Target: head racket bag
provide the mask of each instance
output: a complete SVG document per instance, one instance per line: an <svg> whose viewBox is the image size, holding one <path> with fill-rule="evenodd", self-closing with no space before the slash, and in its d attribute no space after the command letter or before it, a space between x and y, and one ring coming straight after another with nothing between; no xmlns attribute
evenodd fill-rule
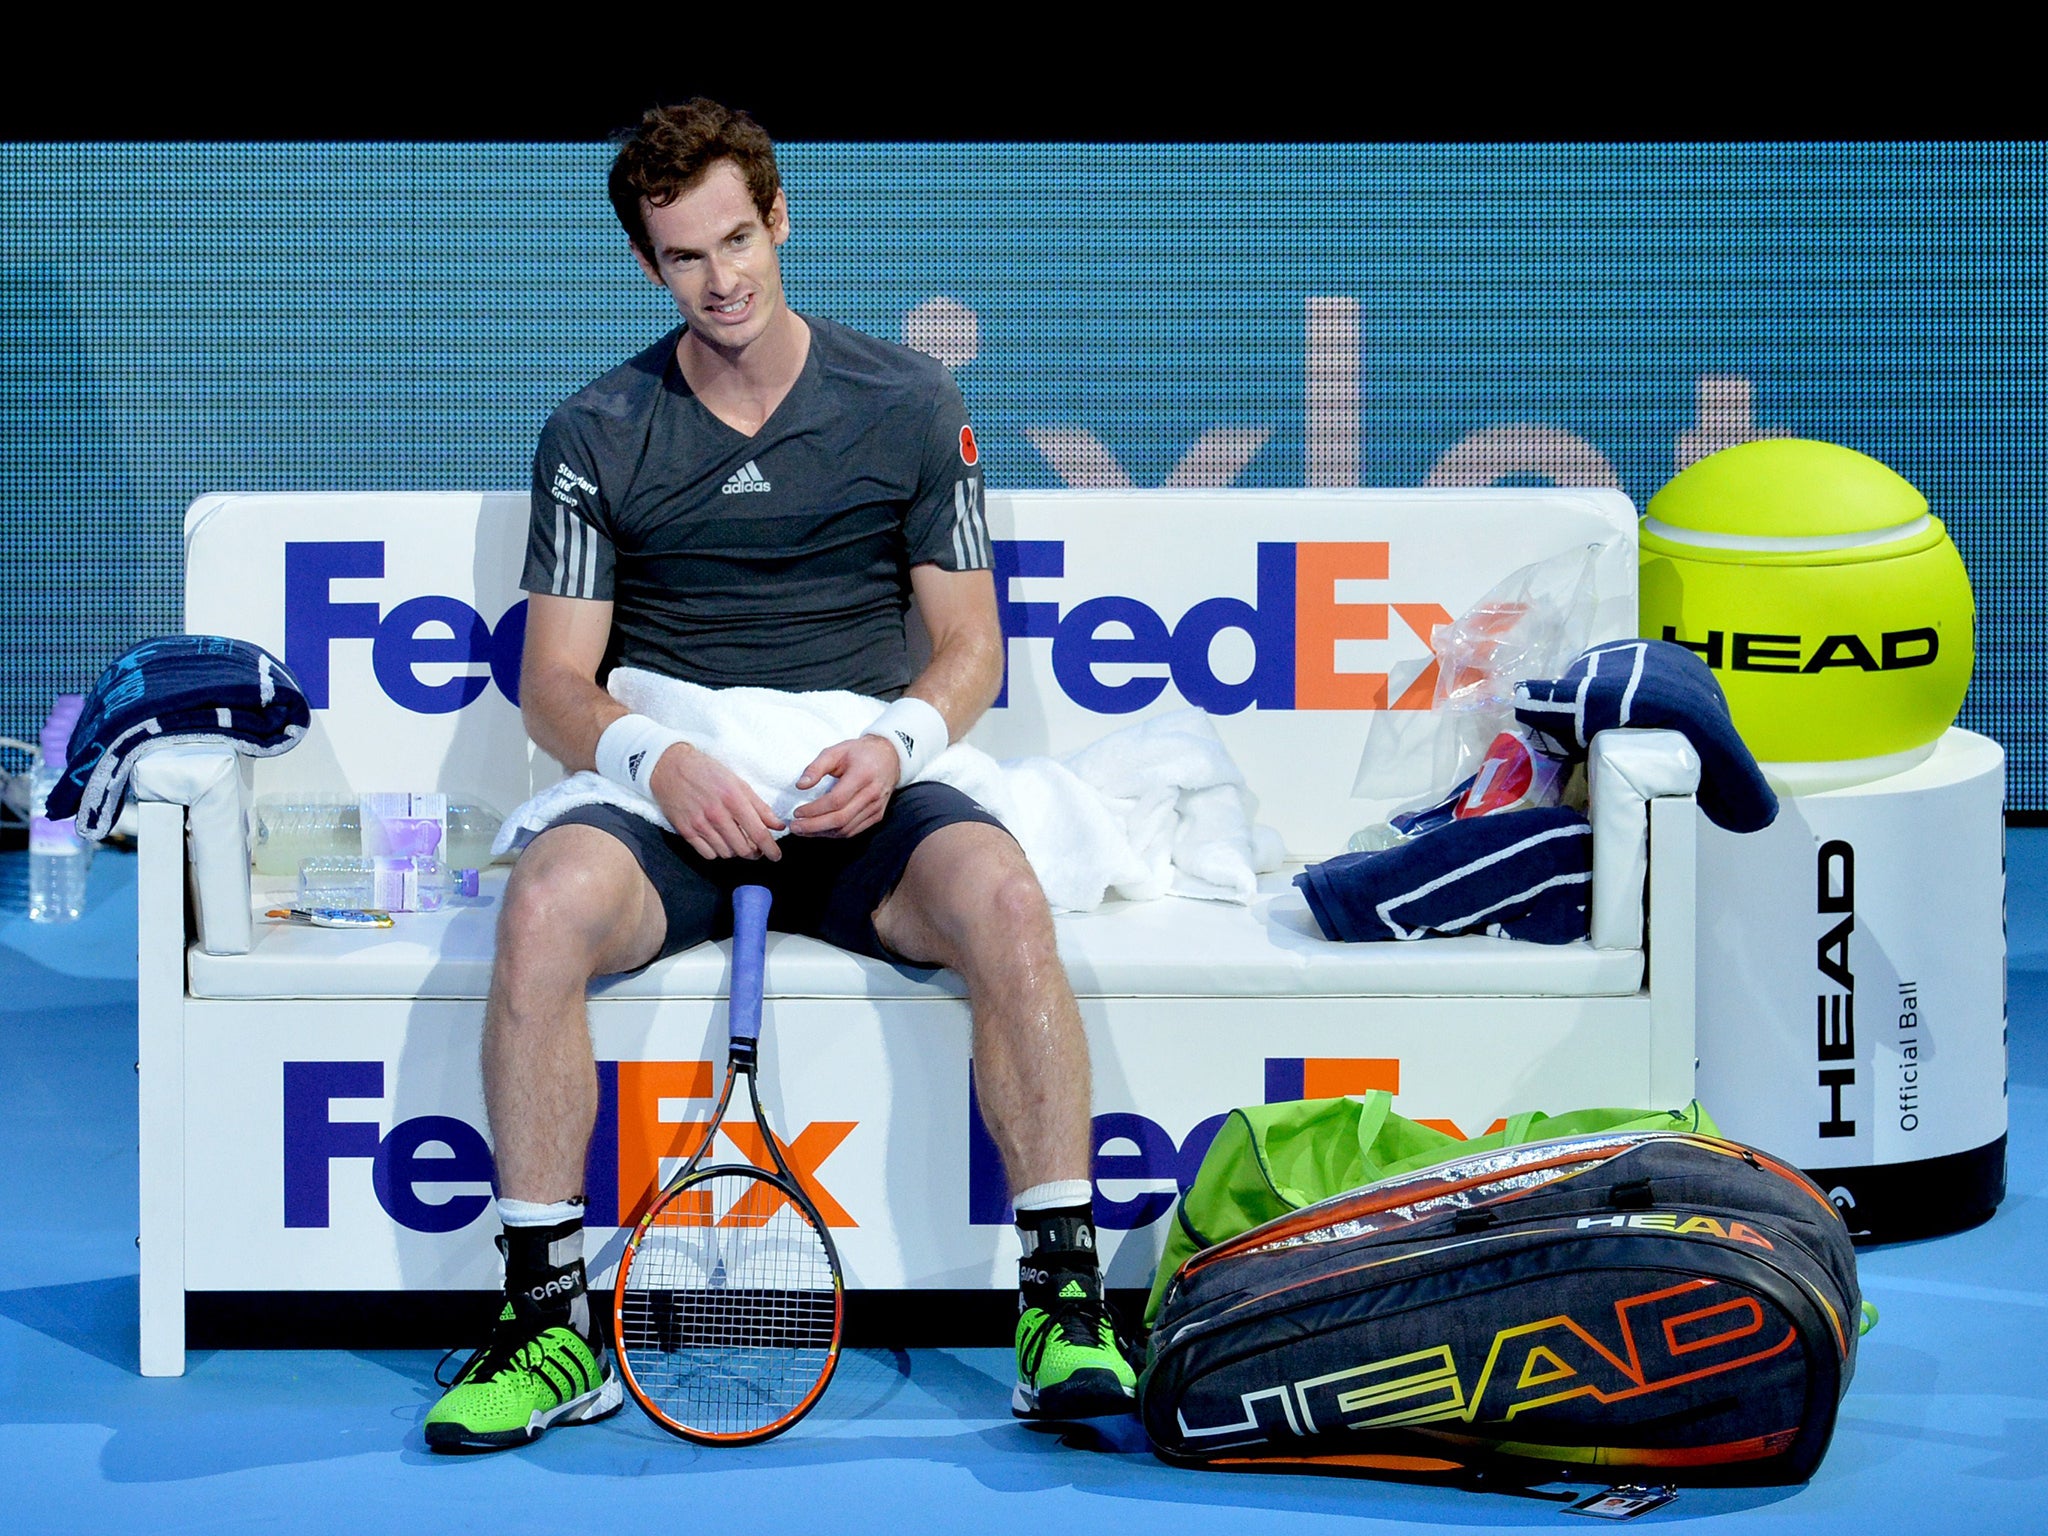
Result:
<svg viewBox="0 0 2048 1536"><path fill-rule="evenodd" d="M1171 1462L1243 1469L1375 1471L1424 1477L1503 1467L1540 1477L1618 1467L1698 1481L1797 1482L1809 1476L1825 1452L1854 1363L1862 1305L1849 1237L1832 1204L1803 1174L1751 1148L1698 1133L1632 1131L1553 1139L1453 1160L1366 1186L1274 1220L1186 1259L1168 1287L1141 1383L1141 1416L1157 1454Z"/></svg>

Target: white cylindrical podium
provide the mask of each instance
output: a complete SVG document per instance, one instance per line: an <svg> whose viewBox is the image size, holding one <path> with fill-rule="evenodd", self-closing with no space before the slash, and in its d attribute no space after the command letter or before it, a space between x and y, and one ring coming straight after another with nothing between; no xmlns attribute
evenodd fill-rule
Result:
<svg viewBox="0 0 2048 1536"><path fill-rule="evenodd" d="M1778 821L1761 833L1735 836L1702 821L1698 845L1697 1093L1724 1132L1795 1163L1828 1190L1858 1240L1881 1241L1949 1232L1987 1218L2004 1197L2007 1118L2003 752L1996 742L1951 728L1924 762L1880 781L1782 800Z"/></svg>

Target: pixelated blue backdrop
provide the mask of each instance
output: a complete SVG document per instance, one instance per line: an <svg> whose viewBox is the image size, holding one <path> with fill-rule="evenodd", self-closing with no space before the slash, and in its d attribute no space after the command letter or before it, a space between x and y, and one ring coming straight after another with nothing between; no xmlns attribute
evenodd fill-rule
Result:
<svg viewBox="0 0 2048 1536"><path fill-rule="evenodd" d="M993 484L1412 484L1548 480L1619 485L1640 505L1693 457L1765 431L1831 439L1880 457L1925 491L1962 548L1979 600L1979 668L1961 719L2007 746L2013 808L2048 809L2043 493L2048 476L2044 145L1096 146L800 145L782 151L795 231L784 265L795 304L922 347L948 361L968 397ZM20 145L2 146L0 422L10 480L0 632L0 734L32 734L55 690L82 688L123 645L177 626L181 511L209 489L523 486L535 432L553 402L666 327L665 300L636 272L603 195L604 145Z"/></svg>

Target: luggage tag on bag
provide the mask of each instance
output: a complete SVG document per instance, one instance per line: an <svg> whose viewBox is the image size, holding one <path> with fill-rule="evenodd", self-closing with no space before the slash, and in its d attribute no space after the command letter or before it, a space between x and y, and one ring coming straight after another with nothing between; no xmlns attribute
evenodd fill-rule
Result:
<svg viewBox="0 0 2048 1536"><path fill-rule="evenodd" d="M1631 1484L1620 1484L1581 1500L1562 1512L1614 1520L1629 1519L1671 1502L1677 1497L1677 1489L1671 1485L1654 1486Z"/></svg>

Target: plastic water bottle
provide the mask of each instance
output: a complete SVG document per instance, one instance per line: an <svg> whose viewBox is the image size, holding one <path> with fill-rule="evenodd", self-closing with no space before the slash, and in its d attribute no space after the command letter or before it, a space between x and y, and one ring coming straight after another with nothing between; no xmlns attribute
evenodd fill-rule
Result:
<svg viewBox="0 0 2048 1536"><path fill-rule="evenodd" d="M65 770L68 745L83 706L83 695L67 694L58 696L40 736L40 753L31 778L29 916L32 921L48 923L75 921L83 914L92 846L76 834L74 818L51 822L42 813L49 794Z"/></svg>
<svg viewBox="0 0 2048 1536"><path fill-rule="evenodd" d="M444 852L450 864L458 869L468 866L482 866L492 862L492 845L504 818L494 807L478 799L450 797L447 809L448 839Z"/></svg>
<svg viewBox="0 0 2048 1536"><path fill-rule="evenodd" d="M480 895L479 873L475 868L452 870L431 854L387 857L317 857L304 859L300 864L298 905L308 908L378 909L391 912L432 912Z"/></svg>
<svg viewBox="0 0 2048 1536"><path fill-rule="evenodd" d="M344 858L362 855L360 800L352 794L302 794L291 797L262 797L253 806L255 873L269 878L292 877L307 858ZM491 861L491 845L503 818L492 806L477 800L450 798L447 808L447 859L455 868L483 866Z"/></svg>
<svg viewBox="0 0 2048 1536"><path fill-rule="evenodd" d="M253 808L254 834L254 868L258 875L275 878L297 875L304 859L352 857L361 853L361 829L358 798L336 794L259 799Z"/></svg>

